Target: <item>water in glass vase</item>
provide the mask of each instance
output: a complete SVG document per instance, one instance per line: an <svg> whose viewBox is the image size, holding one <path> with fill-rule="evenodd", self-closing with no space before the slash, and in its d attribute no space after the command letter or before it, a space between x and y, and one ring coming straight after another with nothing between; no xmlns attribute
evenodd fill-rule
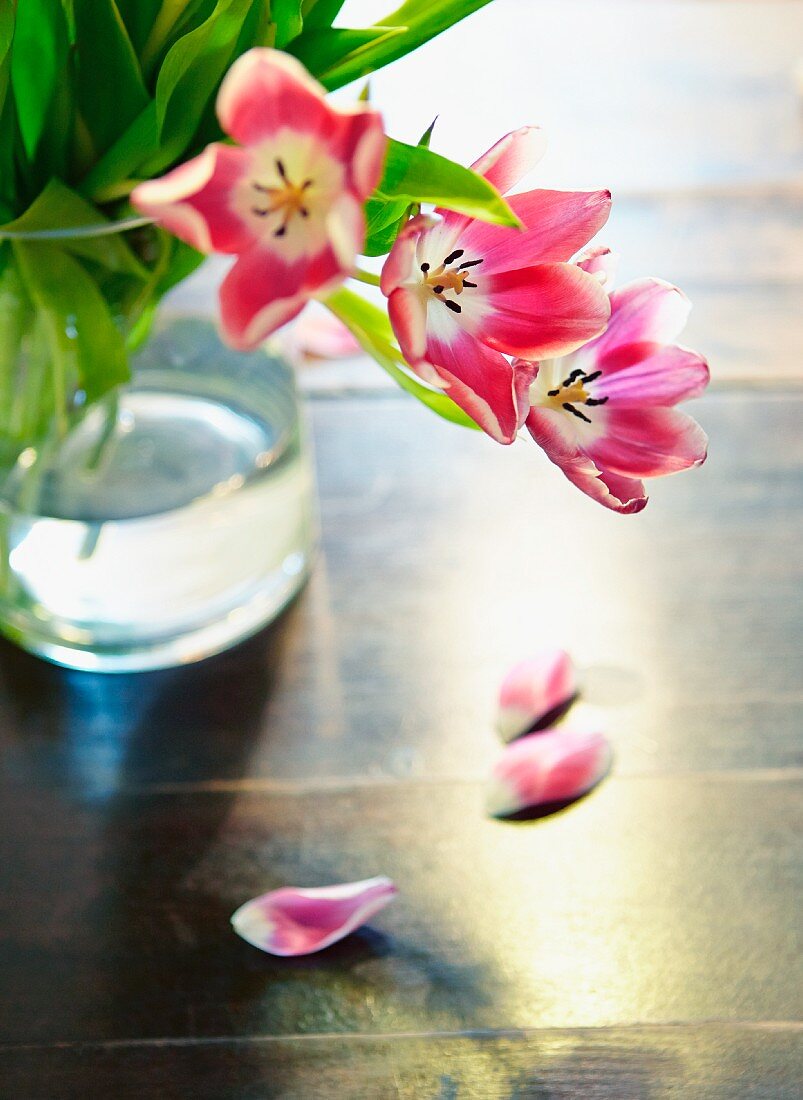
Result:
<svg viewBox="0 0 803 1100"><path fill-rule="evenodd" d="M37 453L24 451L3 489L1 502L6 562L2 601L2 629L22 646L65 665L104 671L126 671L163 667L199 659L241 640L275 617L302 584L308 569L315 535L314 485L311 460L289 365L262 352L242 356L221 347L210 324L185 319L169 326L136 358L133 384L123 389L115 406L94 406L65 439Z"/></svg>

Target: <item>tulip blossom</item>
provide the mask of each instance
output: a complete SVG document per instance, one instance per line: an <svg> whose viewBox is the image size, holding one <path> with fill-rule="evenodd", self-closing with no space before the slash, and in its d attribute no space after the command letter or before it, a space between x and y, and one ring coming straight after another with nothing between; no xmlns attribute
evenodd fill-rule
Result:
<svg viewBox="0 0 803 1100"><path fill-rule="evenodd" d="M490 815L502 817L576 799L587 793L603 779L610 769L612 754L608 740L600 733L558 728L520 738L506 747L493 770L486 801Z"/></svg>
<svg viewBox="0 0 803 1100"><path fill-rule="evenodd" d="M648 502L641 478L662 476L702 464L706 457L707 437L695 420L674 408L678 402L700 395L710 379L707 364L701 355L672 343L685 325L691 303L678 289L657 279L642 279L611 293L611 316L607 331L568 357L546 359L540 363L529 393L532 407L525 422L533 438L576 486L601 504L620 513L638 513Z"/></svg>
<svg viewBox="0 0 803 1100"><path fill-rule="evenodd" d="M606 223L611 198L607 190L587 193L536 190L508 197L508 203L523 225L522 229L493 225L462 215L439 210L440 219L418 215L401 230L382 270L381 289L388 298L389 316L401 350L410 367L426 381L445 390L487 433L503 444L512 442L527 412L526 396L533 372L527 363L511 364L505 355L531 360L568 353L601 332L609 315L609 301L598 280L567 261ZM506 193L538 162L543 146L540 130L526 127L503 138L472 166L502 193Z"/></svg>
<svg viewBox="0 0 803 1100"><path fill-rule="evenodd" d="M502 739L508 742L533 729L547 717L565 708L577 694L577 677L571 657L564 650L556 649L547 651L518 663L509 670L500 686L496 724L496 729Z"/></svg>
<svg viewBox="0 0 803 1100"><path fill-rule="evenodd" d="M221 321L224 337L235 348L250 349L299 313L309 298L322 298L333 291L351 270L365 237L364 202L380 178L386 142L380 116L365 104L338 110L325 101L324 91L294 58L272 49L253 48L235 62L224 79L216 102L220 125L239 145L213 144L195 158L159 179L140 184L131 195L133 205L200 251L232 254L238 257L220 288Z"/></svg>
<svg viewBox="0 0 803 1100"><path fill-rule="evenodd" d="M317 888L280 888L248 901L233 914L231 922L237 934L251 944L268 953L281 956L298 956L317 952L337 942L364 924L391 901L398 891L388 877L379 876L372 879Z"/></svg>

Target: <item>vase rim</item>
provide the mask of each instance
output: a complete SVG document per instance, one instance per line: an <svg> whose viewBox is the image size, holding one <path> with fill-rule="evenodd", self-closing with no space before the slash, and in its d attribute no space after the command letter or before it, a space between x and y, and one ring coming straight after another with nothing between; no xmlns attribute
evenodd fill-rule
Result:
<svg viewBox="0 0 803 1100"><path fill-rule="evenodd" d="M8 230L0 228L0 240L17 240L26 241L89 238L104 236L127 231L153 224L153 219L139 216L113 221L109 221L86 225L48 229L30 230Z"/></svg>

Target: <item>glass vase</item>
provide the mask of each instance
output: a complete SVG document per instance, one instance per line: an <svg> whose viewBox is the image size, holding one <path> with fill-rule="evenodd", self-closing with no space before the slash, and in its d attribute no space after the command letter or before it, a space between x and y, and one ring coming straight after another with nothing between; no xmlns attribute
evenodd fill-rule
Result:
<svg viewBox="0 0 803 1100"><path fill-rule="evenodd" d="M160 668L198 660L239 642L275 618L301 587L309 569L317 530L312 458L290 364L265 350L244 354L223 347L212 323L184 317L158 327L133 359L132 380L83 410L75 407L64 425L41 400L19 405L30 423L15 423L14 394L6 394L6 451L0 500L0 631L24 648L65 666L98 671L130 671ZM5 377L24 387L38 370L46 371L49 342L42 335L43 319L35 308L21 327L1 323Z"/></svg>

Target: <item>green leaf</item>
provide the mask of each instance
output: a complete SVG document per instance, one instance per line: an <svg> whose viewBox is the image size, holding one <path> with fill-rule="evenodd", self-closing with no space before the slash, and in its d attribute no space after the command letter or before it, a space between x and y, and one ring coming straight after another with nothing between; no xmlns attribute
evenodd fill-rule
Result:
<svg viewBox="0 0 803 1100"><path fill-rule="evenodd" d="M371 27L363 29L354 29L340 28L306 31L293 41L288 51L298 58L314 76L324 73L345 56L357 54L361 51L375 46L387 37L395 37L404 33L405 28L395 27Z"/></svg>
<svg viewBox="0 0 803 1100"><path fill-rule="evenodd" d="M102 157L82 181L78 189L81 194L97 201L106 200L106 191L130 176L142 163L145 158L153 154L158 148L158 128L156 106L155 102L151 102L115 143Z"/></svg>
<svg viewBox="0 0 803 1100"><path fill-rule="evenodd" d="M29 233L37 231L58 230L110 224L95 207L58 180L53 179L26 211L17 219L0 227L0 241L10 233ZM75 255L82 256L112 271L133 276L143 280L149 278L149 272L127 245L121 233L110 233L102 236L66 238L59 240L59 246Z"/></svg>
<svg viewBox="0 0 803 1100"><path fill-rule="evenodd" d="M145 87L137 58L114 0L73 0L75 28L76 74L76 107L86 128L88 137L95 155L101 154L114 144L121 131L129 126L148 104L150 99Z"/></svg>
<svg viewBox="0 0 803 1100"><path fill-rule="evenodd" d="M284 48L288 43L302 33L302 7L301 0L271 0L270 5L271 19L276 27L275 47L280 49Z"/></svg>
<svg viewBox="0 0 803 1100"><path fill-rule="evenodd" d="M392 330L386 313L359 295L342 287L323 302L348 328L362 347L396 382L403 389L444 419L462 426L479 430L477 424L445 394L424 385L417 380L401 366L404 362L400 352L391 342L393 338Z"/></svg>
<svg viewBox="0 0 803 1100"><path fill-rule="evenodd" d="M361 254L372 257L384 255L389 252L411 208L411 204L403 200L386 200L373 197L366 204L366 238Z"/></svg>
<svg viewBox="0 0 803 1100"><path fill-rule="evenodd" d="M376 42L372 47L344 57L318 78L330 91L377 70L414 50L473 12L485 6L491 0L408 0L396 10L378 21L379 26L404 27L404 33L394 37Z"/></svg>
<svg viewBox="0 0 803 1100"><path fill-rule="evenodd" d="M362 254L369 256L384 255L389 252L400 230L411 215L419 210L419 203L408 203L404 200L384 200L373 196L366 205L366 239ZM437 115L418 141L418 146L428 148L437 119Z"/></svg>
<svg viewBox="0 0 803 1100"><path fill-rule="evenodd" d="M89 403L130 377L123 335L113 322L108 305L95 283L80 262L53 243L14 241L13 247L28 294L47 322L47 333L52 355L53 383L57 410L67 410L74 388L84 390Z"/></svg>
<svg viewBox="0 0 803 1100"><path fill-rule="evenodd" d="M158 151L140 164L140 171L146 175L157 174L181 156L191 141L207 105L216 92L222 78L233 59L243 22L250 13L253 0L219 0L212 13L204 23L178 41L169 51L158 77L156 91L156 119L159 137Z"/></svg>
<svg viewBox="0 0 803 1100"><path fill-rule="evenodd" d="M0 0L0 112L4 104L9 82L10 72L10 50L14 35L15 27L15 7L14 0Z"/></svg>
<svg viewBox="0 0 803 1100"><path fill-rule="evenodd" d="M144 73L149 76L162 62L169 48L183 36L200 26L210 15L217 0L162 0L161 4L140 55L140 61Z"/></svg>
<svg viewBox="0 0 803 1100"><path fill-rule="evenodd" d="M117 0L117 6L126 27L130 39L137 54L141 55L144 46L153 27L162 4L162 0Z"/></svg>
<svg viewBox="0 0 803 1100"><path fill-rule="evenodd" d="M23 150L33 172L32 184L42 186L51 175L64 175L69 141L72 132L74 112L71 49L68 23L61 0L24 0L17 7L16 28L12 52L11 73Z"/></svg>
<svg viewBox="0 0 803 1100"><path fill-rule="evenodd" d="M390 139L383 174L375 197L382 199L399 199L404 201L433 203L451 210L497 224L520 227L521 223L505 201L487 181L476 173L441 156L422 146L412 146Z"/></svg>
<svg viewBox="0 0 803 1100"><path fill-rule="evenodd" d="M0 0L0 220L13 214L17 192L15 156L15 146L17 134L17 126L16 113L13 95L9 94L11 62L11 45L13 40L15 27L15 0Z"/></svg>
<svg viewBox="0 0 803 1100"><path fill-rule="evenodd" d="M330 28L343 6L345 0L305 0L302 4L302 12L305 29L313 29Z"/></svg>

